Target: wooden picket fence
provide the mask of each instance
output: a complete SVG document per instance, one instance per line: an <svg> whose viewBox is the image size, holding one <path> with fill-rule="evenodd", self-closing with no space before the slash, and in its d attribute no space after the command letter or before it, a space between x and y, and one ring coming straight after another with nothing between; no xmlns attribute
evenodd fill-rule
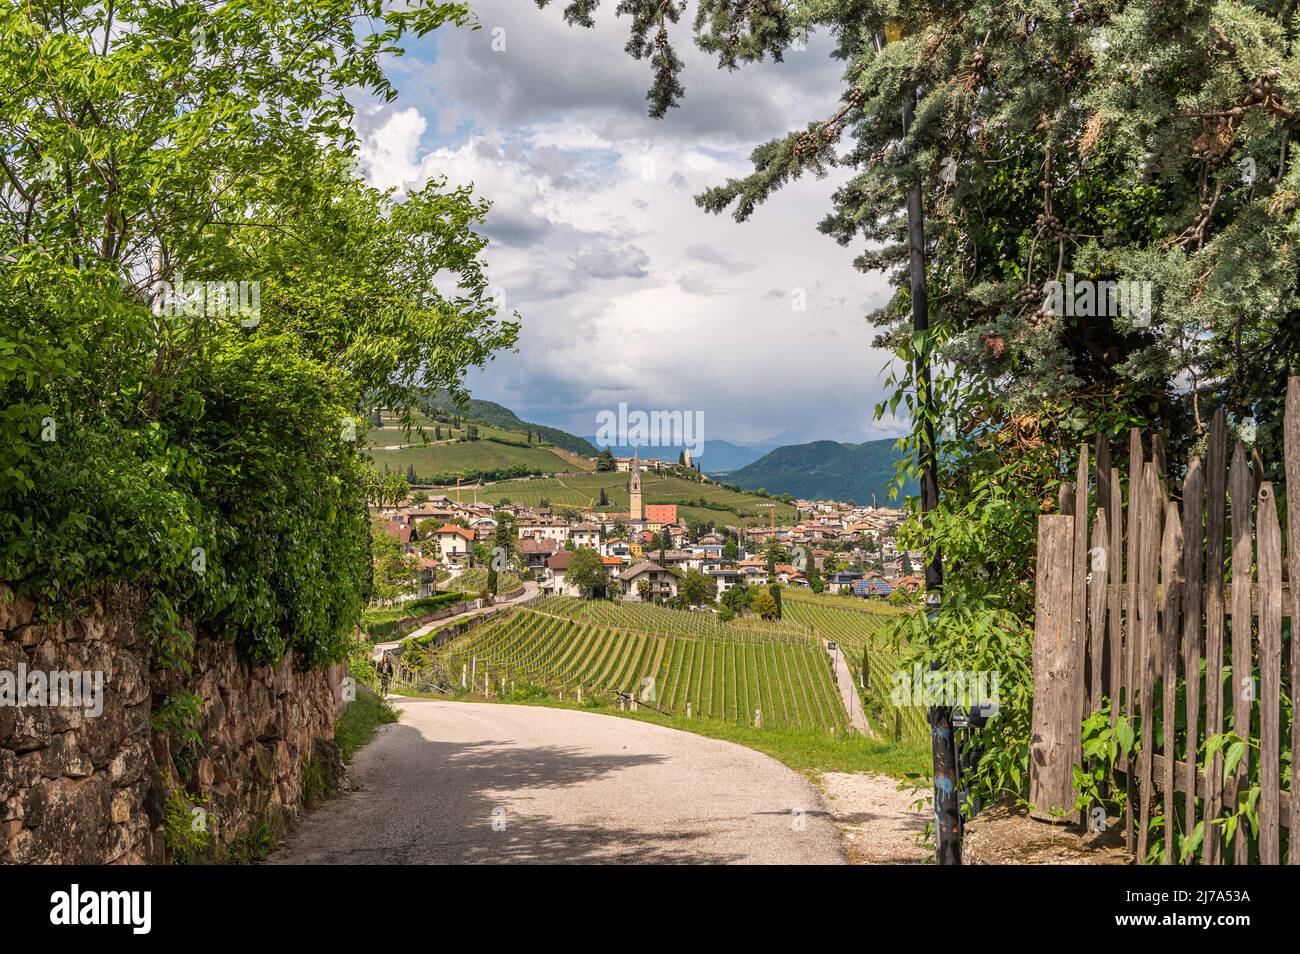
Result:
<svg viewBox="0 0 1300 954"><path fill-rule="evenodd" d="M1294 649L1295 620L1300 620L1300 505L1288 512L1289 588L1286 584L1276 489L1252 472L1250 449L1237 441L1229 460L1226 418L1221 410L1212 420L1205 457L1188 462L1180 487L1172 489L1161 436L1146 444L1137 429L1130 433L1128 480L1111 464L1110 442L1100 437L1093 451L1082 445L1075 483L1061 486L1059 514L1039 517L1030 772L1031 815L1046 820L1077 819L1074 769L1082 765L1081 721L1110 702L1111 730L1123 717L1136 727L1141 746L1134 765L1121 757L1114 778L1125 794L1125 845L1138 861L1146 860L1152 834L1163 837L1163 862L1179 862L1179 839L1202 825L1202 845L1186 861L1279 864L1285 842L1287 863L1300 864L1300 833L1295 804L1282 783L1285 747L1292 767L1300 763L1300 707L1292 707L1289 727L1282 724L1283 695L1294 701L1300 684L1300 652ZM1288 382L1284 427L1285 484L1300 489L1300 377ZM1220 819L1235 812L1254 766L1258 768L1258 837L1242 819L1228 845ZM1206 760L1206 740L1230 731L1251 744L1233 771L1225 777L1223 748Z"/></svg>

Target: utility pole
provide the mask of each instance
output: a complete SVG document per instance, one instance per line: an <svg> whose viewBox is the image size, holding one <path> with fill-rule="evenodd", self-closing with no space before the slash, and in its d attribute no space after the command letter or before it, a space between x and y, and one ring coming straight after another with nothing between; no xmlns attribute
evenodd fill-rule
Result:
<svg viewBox="0 0 1300 954"><path fill-rule="evenodd" d="M957 787L957 772L951 706L931 706L927 717L931 727L937 864L960 865L962 828ZM914 367L918 412L922 414L920 460L921 507L923 515L935 510L938 504L937 451L931 408L932 392L928 342L924 350L915 354ZM919 174L908 188L906 203L908 220L910 288L913 332L929 332L922 184ZM942 599L943 579L942 555L937 548L932 548L932 554L925 567L925 599L927 616L931 619L938 614ZM917 93L915 88L905 96L902 111L903 136L907 135L913 120ZM887 39L882 31L876 38L877 52L883 50Z"/></svg>

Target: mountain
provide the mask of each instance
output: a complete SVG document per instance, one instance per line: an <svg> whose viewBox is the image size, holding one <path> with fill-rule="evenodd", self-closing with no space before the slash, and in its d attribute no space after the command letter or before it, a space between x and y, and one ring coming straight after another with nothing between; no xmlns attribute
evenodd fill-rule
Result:
<svg viewBox="0 0 1300 954"><path fill-rule="evenodd" d="M463 408L458 408L445 393L430 395L429 407L443 410L450 414L459 414L471 421L522 433L530 429L543 439L561 448L585 457L595 457L598 453L598 449L582 438L556 428L527 422L521 419L511 410L494 402L471 398Z"/></svg>
<svg viewBox="0 0 1300 954"><path fill-rule="evenodd" d="M859 504L870 504L874 493L880 506L891 504L886 495L899 455L893 438L855 444L822 441L781 447L724 477L726 483L753 490L761 488L772 494L790 494L801 499L820 499L851 500ZM906 494L918 493L915 480L903 488ZM892 502L895 506L901 503L901 498Z"/></svg>
<svg viewBox="0 0 1300 954"><path fill-rule="evenodd" d="M760 445L745 445L725 440L704 440L704 448L699 457L698 462L702 471L710 474L731 471L757 460L776 447ZM640 452L647 456L676 459L680 450L679 446L658 448L639 448ZM629 446L610 446L610 451L616 456L631 456L633 448ZM598 448L602 446L593 435L585 439Z"/></svg>

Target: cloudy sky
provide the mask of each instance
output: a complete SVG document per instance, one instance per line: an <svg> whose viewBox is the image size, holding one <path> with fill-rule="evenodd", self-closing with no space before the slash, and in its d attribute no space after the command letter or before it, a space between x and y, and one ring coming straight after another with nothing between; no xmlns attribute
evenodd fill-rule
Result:
<svg viewBox="0 0 1300 954"><path fill-rule="evenodd" d="M376 185L407 189L438 175L473 187L494 204L486 225L490 279L507 307L523 317L518 353L504 354L469 378L474 396L502 403L529 420L591 435L598 412L625 402L632 408L704 411L705 437L744 441L834 439L854 441L897 434L896 424L871 421L887 356L871 348L872 330L863 316L889 294L883 278L853 271L853 254L815 231L837 179L811 180L788 187L743 224L698 210L693 195L750 169L747 157L754 145L834 111L840 69L817 40L785 61L727 73L692 47L684 47L686 103L658 122L645 115L649 68L624 54L628 22L615 18L613 0L601 6L594 31L565 26L558 7L539 10L526 0L477 0L478 30L440 30L388 65L401 96L392 105L361 104L357 121L366 172Z"/></svg>

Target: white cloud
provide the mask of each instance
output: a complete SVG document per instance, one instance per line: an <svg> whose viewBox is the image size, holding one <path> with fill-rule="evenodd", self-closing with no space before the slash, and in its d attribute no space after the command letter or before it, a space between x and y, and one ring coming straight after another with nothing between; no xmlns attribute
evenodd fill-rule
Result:
<svg viewBox="0 0 1300 954"><path fill-rule="evenodd" d="M756 441L781 432L855 440L898 433L898 421L869 426L886 354L870 349L874 331L864 320L866 306L881 303L889 293L882 276L857 274L850 265L854 253L815 231L842 176L796 182L768 202L747 224L706 214L693 203L696 192L749 171L748 154L755 144L835 108L839 68L820 41L785 63L726 73L693 49L686 57L686 105L658 123L644 116L648 68L622 53L626 23L603 23L593 32L565 27L559 11L510 0L475 3L483 31L438 31L436 52L416 48L393 73L402 95L394 105L367 106L358 120L364 167L376 185L414 188L432 176L469 184L493 203L484 228L491 281L505 290L507 306L523 315L519 353L502 356L470 377L475 395L501 402L527 418L591 434L597 411L618 405L705 411L706 436ZM505 51L492 52L492 27L504 28ZM793 289L805 289L807 308L795 311Z"/></svg>

